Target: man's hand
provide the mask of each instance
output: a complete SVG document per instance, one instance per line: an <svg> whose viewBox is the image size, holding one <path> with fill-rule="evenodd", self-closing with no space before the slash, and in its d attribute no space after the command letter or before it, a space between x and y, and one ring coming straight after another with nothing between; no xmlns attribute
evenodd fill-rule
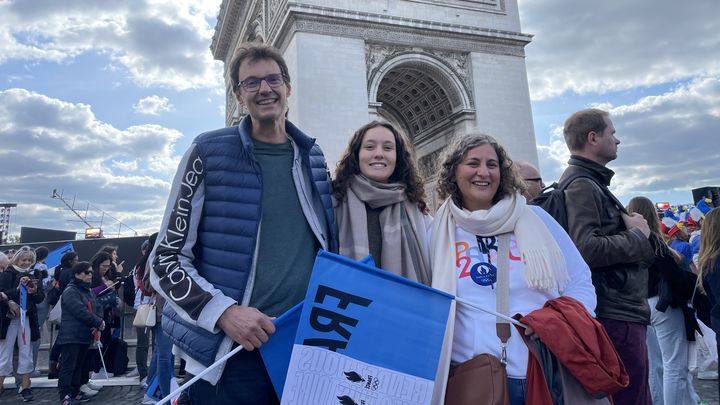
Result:
<svg viewBox="0 0 720 405"><path fill-rule="evenodd" d="M623 213L621 215L627 229L637 228L645 235L648 239L650 235L650 229L647 222L643 216L637 213L633 213L629 215Z"/></svg>
<svg viewBox="0 0 720 405"><path fill-rule="evenodd" d="M268 340L269 336L275 332L275 327L271 320L275 319L264 314L255 308L246 306L232 305L226 309L217 321L217 326L221 329L236 342L243 346L245 350L251 351L259 347Z"/></svg>
<svg viewBox="0 0 720 405"><path fill-rule="evenodd" d="M9 310L10 313L15 317L19 316L20 314L20 306L15 302L11 300L11 301L8 302Z"/></svg>

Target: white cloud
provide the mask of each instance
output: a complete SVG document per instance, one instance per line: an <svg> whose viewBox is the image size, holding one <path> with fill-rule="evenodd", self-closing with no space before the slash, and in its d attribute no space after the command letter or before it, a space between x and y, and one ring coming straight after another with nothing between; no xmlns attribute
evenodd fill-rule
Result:
<svg viewBox="0 0 720 405"><path fill-rule="evenodd" d="M137 113L151 115L158 115L162 112L167 112L174 111L174 106L170 102L168 98L154 95L140 99L135 105L134 103L133 108Z"/></svg>
<svg viewBox="0 0 720 405"><path fill-rule="evenodd" d="M108 54L113 61L124 66L134 82L141 86L164 86L180 90L219 86L222 78L222 64L213 60L208 45L215 29L207 22L218 13L220 0L197 2L189 0L178 1L168 0L142 0L129 3L105 0L88 1L80 0L68 0L60 2L53 0L11 0L0 2L0 13L3 17L3 23L0 27L0 64L9 59L33 59L66 62L83 53L95 51Z"/></svg>
<svg viewBox="0 0 720 405"><path fill-rule="evenodd" d="M612 189L620 196L629 196L654 193L664 194L675 191L688 191L693 188L705 186L717 186L720 178L720 146L718 135L720 131L720 76L699 77L662 95L644 97L631 104L615 106L609 109L619 141L618 159L607 165L616 172ZM562 128L555 128L548 144L538 145L541 168L547 184L558 179L565 167L569 156L561 132Z"/></svg>
<svg viewBox="0 0 720 405"><path fill-rule="evenodd" d="M539 100L569 92L584 93L616 91L689 79L696 76L720 74L720 36L716 34L720 29L720 19L716 18L720 11L716 0L701 0L688 3L653 0L590 2L555 0L518 0L523 31L535 35L531 44L526 47L528 74L532 99Z"/></svg>
<svg viewBox="0 0 720 405"><path fill-rule="evenodd" d="M179 131L156 125L140 125L119 129L97 119L88 105L67 102L23 89L0 90L0 138L3 142L0 151L0 182L3 186L3 197L19 204L15 223L31 222L35 224L45 221L50 228L66 227L58 201L50 199L52 189L59 189L101 208L139 231L157 229L163 211L172 176L180 159L173 147L182 136Z"/></svg>

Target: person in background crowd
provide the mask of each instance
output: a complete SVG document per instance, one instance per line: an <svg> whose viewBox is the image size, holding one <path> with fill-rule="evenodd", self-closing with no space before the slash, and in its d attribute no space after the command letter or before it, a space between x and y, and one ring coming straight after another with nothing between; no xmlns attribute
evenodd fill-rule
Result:
<svg viewBox="0 0 720 405"><path fill-rule="evenodd" d="M61 294L69 282L71 282L73 278L71 269L78 261L78 256L76 252L72 251L62 254L60 265L56 266L54 273L54 277L58 284Z"/></svg>
<svg viewBox="0 0 720 405"><path fill-rule="evenodd" d="M37 316L36 305L44 300L44 295L40 281L31 277L30 270L35 261L35 253L31 248L24 246L15 253L8 268L0 274L0 289L8 300L8 307L0 306L0 387L2 387L6 376L11 375L13 367L13 352L16 343L18 348L18 362L16 373L21 379L20 395L25 402L33 400L33 395L30 388L30 373L33 369L31 343L40 338ZM25 319L21 321L20 302L24 289L27 294L27 305Z"/></svg>
<svg viewBox="0 0 720 405"><path fill-rule="evenodd" d="M683 310L692 296L694 284L687 271L679 266L684 265L684 259L664 242L660 229L660 225L654 203L645 197L634 197L629 202L627 208L628 212L641 214L646 220L651 231L650 241L655 252L655 258L648 270L648 302L650 309L650 324L647 330L647 339L649 370L649 383L653 405L693 405L697 403L697 395L692 384L692 378L688 366L689 343L686 331L686 321ZM691 327L693 335L695 329Z"/></svg>
<svg viewBox="0 0 720 405"><path fill-rule="evenodd" d="M562 296L569 296L578 300L592 317L596 300L589 269L568 236L556 221L539 207L527 205L522 193L524 184L504 148L491 136L479 134L459 137L445 151L439 171L438 192L446 200L438 211L433 223L430 244L432 271L432 286L487 308L496 308L496 289L500 244L505 243L501 235L510 235L506 243L509 254L508 266L509 314L527 314L542 307L548 300ZM459 365L484 352L502 359L501 342L496 333L496 317L458 304L449 318L433 396L433 404L443 403L450 365ZM529 350L513 326L507 345L507 368L509 397L512 405L524 404L527 392L526 377ZM474 275L470 269L478 269L483 265L487 270L484 276L479 270ZM527 329L524 334L532 336L534 331Z"/></svg>
<svg viewBox="0 0 720 405"><path fill-rule="evenodd" d="M93 334L103 330L105 326L100 308L90 288L93 272L89 262L80 262L71 268L74 278L62 294L62 317L61 322L63 326L57 338L57 343L61 348L61 355L62 361L58 381L58 391L62 405L73 405L87 400L88 396L80 390L83 383L83 366L88 349L93 340Z"/></svg>
<svg viewBox="0 0 720 405"><path fill-rule="evenodd" d="M704 288L710 298L711 304L711 327L716 334L716 343L719 350L720 348L720 208L712 208L705 216L702 227L700 250L698 264L699 270L702 272ZM718 386L720 394L720 382Z"/></svg>
<svg viewBox="0 0 720 405"><path fill-rule="evenodd" d="M37 363L38 355L43 333L45 330L45 322L47 318L49 310L49 306L47 298L47 294L45 294L45 299L41 302L37 304L37 315L40 334L40 338L32 342L33 364L33 370L30 377L39 377L41 373L37 369ZM49 282L51 279L45 262L49 252L48 247L41 246L35 249L36 261L33 267L32 272L34 278L40 282L44 293L51 287Z"/></svg>
<svg viewBox="0 0 720 405"><path fill-rule="evenodd" d="M162 314L165 303L165 299L160 295L155 292L150 282L149 257L149 253L140 261L144 268L141 281L141 294L146 297L155 302L156 310L156 323L152 330L154 342L152 357L147 377L148 381L156 377L160 391L160 396L163 398L170 393L171 385L171 379L174 378L174 358L172 352L172 345L168 336L163 330L162 326L163 318ZM155 401L145 394L142 403L144 405L153 404ZM150 247L155 244L158 234L155 233L150 236L149 241Z"/></svg>
<svg viewBox="0 0 720 405"><path fill-rule="evenodd" d="M545 187L544 183L538 169L533 165L526 161L516 161L514 162L517 166L520 174L526 186L525 190L523 194L527 202L531 202L534 198L538 196Z"/></svg>
<svg viewBox="0 0 720 405"><path fill-rule="evenodd" d="M695 205L688 210L687 221L687 225L690 227L688 231L690 235L690 243L692 248L693 258L693 262L697 262L700 248L701 233L702 223L706 214L713 208L711 199L707 198L702 198L696 202Z"/></svg>
<svg viewBox="0 0 720 405"><path fill-rule="evenodd" d="M150 303L152 294L144 289L143 281L149 250L153 245L157 237L157 233L153 233L148 240L144 241L141 247L141 257L133 270L134 292L134 297L133 308L137 311L140 305ZM136 327L137 342L136 351L136 369L126 375L129 377L138 377L141 383L145 383L148 375L148 367L147 360L149 345L149 330L145 327ZM126 284L125 288L129 288Z"/></svg>
<svg viewBox="0 0 720 405"><path fill-rule="evenodd" d="M597 292L597 318L605 328L624 364L630 378L629 386L613 394L612 399L616 405L650 405L651 399L648 382L647 337L647 325L650 320L650 309L647 301L648 267L654 259L655 253L649 239L651 233L646 220L637 213L629 215L613 194L607 189L615 173L605 166L616 158L619 142L615 135L615 128L607 112L592 108L576 112L567 119L564 126L564 137L571 154L567 167L558 182L581 174L565 188L568 233L592 271L592 280Z"/></svg>
<svg viewBox="0 0 720 405"><path fill-rule="evenodd" d="M9 259L13 257L16 251L15 249L8 249L2 252L9 258Z"/></svg>
<svg viewBox="0 0 720 405"><path fill-rule="evenodd" d="M333 182L333 193L336 200L335 211L339 232L340 254L359 261L371 253L377 267L426 285L430 285L430 269L427 247L426 232L432 220L427 213L422 180L417 172L414 154L411 144L395 127L388 123L373 121L358 129L351 138L341 159L338 163Z"/></svg>
<svg viewBox="0 0 720 405"><path fill-rule="evenodd" d="M323 153L315 141L286 119L287 102L291 89L288 67L279 51L265 44L247 43L239 45L228 68L233 90L239 104L249 111L237 126L207 132L197 137L183 157L173 182L157 242L148 261L152 287L167 300L163 319L176 350L187 362L186 372L197 375L216 359L229 352L236 343L245 348L189 388L189 398L195 404L279 403L264 364L257 350L275 331L273 320L303 299L318 249L338 252L329 176ZM176 276L189 281L187 293L179 294Z"/></svg>
<svg viewBox="0 0 720 405"><path fill-rule="evenodd" d="M64 290L71 281L73 276L72 269L78 261L78 254L72 250L63 254L61 258L60 264L55 267L53 271L53 276L54 280L52 289L48 293L49 305L54 307L57 303ZM58 378L58 362L60 357L61 347L54 341L49 356L49 366L48 379L54 379ZM59 332L60 326L57 327Z"/></svg>
<svg viewBox="0 0 720 405"><path fill-rule="evenodd" d="M691 269L695 267L692 261L692 247L688 241L689 237L683 229L683 224L680 222L675 220L669 216L665 216L662 220L660 227L661 230L669 247L670 247L681 255L687 267Z"/></svg>
<svg viewBox="0 0 720 405"><path fill-rule="evenodd" d="M102 332L100 336L100 340L103 348L108 348L112 339L111 328L119 326L118 318L114 311L122 304L116 290L118 275L111 270L112 262L112 255L102 250L93 256L90 262L93 272L93 278L91 282L91 289L97 298L98 304L101 308L106 327ZM91 365L94 372L93 378L105 378L106 373L101 370L102 363L97 355L91 355ZM107 375L112 377L112 373L108 371Z"/></svg>
<svg viewBox="0 0 720 405"><path fill-rule="evenodd" d="M123 275L123 269L124 271L123 263L124 265L124 260L118 263L118 247L115 245L103 245L100 250L101 252L105 252L111 255L111 264L110 269L112 274L119 276Z"/></svg>
<svg viewBox="0 0 720 405"><path fill-rule="evenodd" d="M8 267L10 263L10 259L3 253L0 253L0 272L2 272Z"/></svg>

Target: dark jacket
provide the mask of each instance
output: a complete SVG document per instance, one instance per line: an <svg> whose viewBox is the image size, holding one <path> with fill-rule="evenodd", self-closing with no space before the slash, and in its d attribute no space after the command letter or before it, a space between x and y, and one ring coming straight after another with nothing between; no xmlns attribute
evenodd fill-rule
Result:
<svg viewBox="0 0 720 405"><path fill-rule="evenodd" d="M669 306L676 308L687 303L692 296L696 279L685 265L682 267L675 259L670 250L671 249L658 235L653 235L650 240L656 253L655 259L649 270L648 297L660 296L657 309L663 312Z"/></svg>
<svg viewBox="0 0 720 405"><path fill-rule="evenodd" d="M73 278L63 292L61 300L62 311L61 326L56 344L90 344L93 340L91 333L91 328L99 329L103 321L101 309L91 291L88 284Z"/></svg>
<svg viewBox="0 0 720 405"><path fill-rule="evenodd" d="M603 191L602 186L608 187L614 174L612 170L588 159L572 155L569 161L569 166L562 175L560 181L576 174L582 174L587 177L575 179L566 189L566 207L568 218L568 233L592 271L592 280L596 290L598 302L596 309L597 317L648 324L650 315L647 299L648 273L647 267L654 262L654 251L647 237L638 229L627 229L621 216L621 212L616 202Z"/></svg>
<svg viewBox="0 0 720 405"><path fill-rule="evenodd" d="M720 260L717 260L713 269L702 269L704 275L703 285L709 299L711 307L710 317L711 319L711 327L716 334L720 334Z"/></svg>
<svg viewBox="0 0 720 405"><path fill-rule="evenodd" d="M40 337L40 330L38 322L36 305L42 302L45 297L42 287L41 280L34 279L33 275L29 272L21 272L11 265L4 272L0 273L0 291L5 292L9 299L20 305L20 293L18 286L22 277L27 276L33 279L37 287L37 291L33 294L28 294L27 303L27 313L31 334L31 341L37 341ZM7 317L8 309L7 305L0 306L0 339L5 339L9 324L10 319Z"/></svg>

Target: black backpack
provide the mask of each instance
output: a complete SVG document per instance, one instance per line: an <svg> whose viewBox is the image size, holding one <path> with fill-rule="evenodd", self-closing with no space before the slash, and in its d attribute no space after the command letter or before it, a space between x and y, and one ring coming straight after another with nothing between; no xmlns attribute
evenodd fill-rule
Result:
<svg viewBox="0 0 720 405"><path fill-rule="evenodd" d="M599 184L589 176L581 174L576 174L566 179L560 183L555 182L543 189L539 195L528 204L539 206L542 208L556 220L567 233L568 231L568 217L566 208L565 189L575 180L579 178L587 178L593 180L593 183L599 186L605 195L612 200L621 212L628 213L622 205L606 186Z"/></svg>

